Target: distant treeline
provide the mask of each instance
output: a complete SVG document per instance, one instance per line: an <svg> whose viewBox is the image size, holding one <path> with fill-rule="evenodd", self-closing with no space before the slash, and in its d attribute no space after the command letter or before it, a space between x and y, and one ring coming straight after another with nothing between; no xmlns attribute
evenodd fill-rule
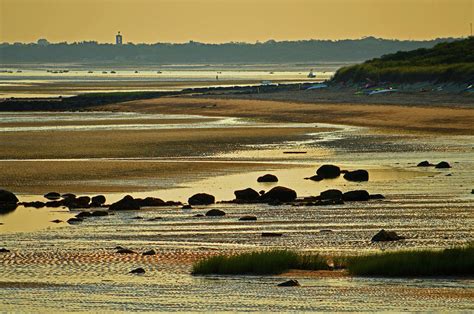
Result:
<svg viewBox="0 0 474 314"><path fill-rule="evenodd" d="M407 41L380 39L371 37L361 39L332 41L324 40L288 41L277 42L272 40L262 43L239 43L209 44L194 42L179 44L160 43L152 44L134 44L130 43L119 46L111 44L100 44L96 42L64 43L49 44L44 40L39 41L40 44L0 44L0 63L19 63L44 62L52 63L75 62L93 63L97 62L122 63L126 62L135 64L148 63L168 64L175 63L275 63L294 62L313 62L360 61L399 51L405 51L420 48L429 48L440 42L455 40L450 38L424 41Z"/></svg>
<svg viewBox="0 0 474 314"><path fill-rule="evenodd" d="M424 48L385 55L379 58L373 59L360 64L341 68L336 73L333 80L339 82L366 82L370 81L381 82L392 82L407 83L424 81L435 82L449 82L470 83L474 83L474 36L466 39L450 42L440 43L430 49Z"/></svg>

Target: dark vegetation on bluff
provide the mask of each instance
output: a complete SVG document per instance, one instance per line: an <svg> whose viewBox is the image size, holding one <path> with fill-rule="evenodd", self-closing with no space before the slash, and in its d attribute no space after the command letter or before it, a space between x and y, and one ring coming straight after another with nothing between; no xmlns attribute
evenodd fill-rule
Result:
<svg viewBox="0 0 474 314"><path fill-rule="evenodd" d="M392 53L375 59L369 60L361 64L341 68L337 72L333 81L342 82L365 82L369 81L382 82L393 82L408 83L426 81L438 83L447 82L472 83L474 80L474 36L466 39L450 42L439 43L431 49L423 48L410 51Z"/></svg>
<svg viewBox="0 0 474 314"><path fill-rule="evenodd" d="M210 44L195 42L176 44L165 43L147 44L137 44L129 43L119 46L112 44L100 44L96 42L64 43L57 43L46 45L16 43L12 44L0 44L0 63L20 63L43 62L59 63L63 62L102 63L133 64L150 63L159 64L182 63L248 63L309 62L349 61L358 61L376 57L393 52L433 47L435 44L454 39L438 39L426 41L406 41L382 39L371 37L361 39L332 41L328 40L278 41L271 40L261 43L236 43Z"/></svg>

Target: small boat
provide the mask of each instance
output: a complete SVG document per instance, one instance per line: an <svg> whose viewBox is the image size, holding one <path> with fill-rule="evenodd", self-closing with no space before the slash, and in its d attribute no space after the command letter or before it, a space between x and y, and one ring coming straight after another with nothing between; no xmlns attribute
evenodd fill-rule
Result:
<svg viewBox="0 0 474 314"><path fill-rule="evenodd" d="M316 76L313 71L313 70L312 68L307 76L309 78L316 78Z"/></svg>

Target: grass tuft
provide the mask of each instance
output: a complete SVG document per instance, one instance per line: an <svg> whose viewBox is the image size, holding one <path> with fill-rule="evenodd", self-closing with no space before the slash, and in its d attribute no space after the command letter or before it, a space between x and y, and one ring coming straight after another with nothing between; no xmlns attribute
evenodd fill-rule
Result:
<svg viewBox="0 0 474 314"><path fill-rule="evenodd" d="M474 275L474 245L465 247L446 249L439 251L430 250L412 251L388 252L377 254L342 258L337 263L345 266L351 275L360 276L404 277L448 276L470 276Z"/></svg>
<svg viewBox="0 0 474 314"><path fill-rule="evenodd" d="M248 253L243 253L232 256L219 255L202 260L193 265L192 274L197 275L213 274L236 275L266 275L279 274L291 269L314 270L324 270L329 269L327 262L324 258L317 254L311 255L309 254L301 255L293 251L285 250L273 250Z"/></svg>

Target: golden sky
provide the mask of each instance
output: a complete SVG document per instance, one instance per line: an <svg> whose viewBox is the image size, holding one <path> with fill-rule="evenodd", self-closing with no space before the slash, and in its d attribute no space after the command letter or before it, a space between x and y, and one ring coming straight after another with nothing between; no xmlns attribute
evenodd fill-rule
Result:
<svg viewBox="0 0 474 314"><path fill-rule="evenodd" d="M40 38L45 38L52 42L95 40L101 42L113 42L115 33L120 30L124 36L124 42L186 42L190 40L205 42L219 42L240 41L251 42L268 40L329 39L358 38L366 36L407 39L427 39L439 37L461 37L469 34L469 25L474 20L474 0L0 0L0 42L34 42Z"/></svg>

